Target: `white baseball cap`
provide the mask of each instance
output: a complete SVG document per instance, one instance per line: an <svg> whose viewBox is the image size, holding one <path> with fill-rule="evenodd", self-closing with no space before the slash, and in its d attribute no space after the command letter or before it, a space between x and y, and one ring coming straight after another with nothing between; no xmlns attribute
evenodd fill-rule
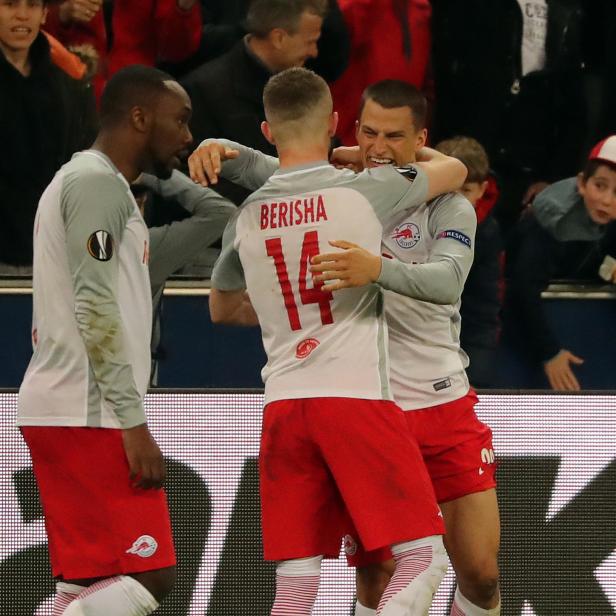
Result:
<svg viewBox="0 0 616 616"><path fill-rule="evenodd" d="M611 135L598 143L591 151L589 156L589 160L602 160L610 163L616 165L616 135Z"/></svg>

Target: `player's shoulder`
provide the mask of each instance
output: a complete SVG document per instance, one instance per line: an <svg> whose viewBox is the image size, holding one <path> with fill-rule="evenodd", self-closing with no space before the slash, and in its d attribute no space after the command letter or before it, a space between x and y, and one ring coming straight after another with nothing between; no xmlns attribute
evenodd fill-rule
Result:
<svg viewBox="0 0 616 616"><path fill-rule="evenodd" d="M474 219L476 218L475 209L465 196L457 192L449 192L437 196L429 201L428 202L429 209L433 213L440 213L448 211L452 213L452 214L468 216Z"/></svg>
<svg viewBox="0 0 616 616"><path fill-rule="evenodd" d="M365 169L356 176L371 181L378 180L376 181L388 182L393 180L398 181L403 179L411 183L415 182L420 172L420 168L412 164L402 166L390 165L392 164Z"/></svg>

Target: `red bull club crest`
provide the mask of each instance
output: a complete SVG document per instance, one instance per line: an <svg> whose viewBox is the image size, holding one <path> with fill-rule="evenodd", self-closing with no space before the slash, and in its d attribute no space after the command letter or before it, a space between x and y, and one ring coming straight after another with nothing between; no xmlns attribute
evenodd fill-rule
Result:
<svg viewBox="0 0 616 616"><path fill-rule="evenodd" d="M400 247L407 249L414 247L421 239L421 234L419 226L412 222L405 222L395 228L391 236Z"/></svg>

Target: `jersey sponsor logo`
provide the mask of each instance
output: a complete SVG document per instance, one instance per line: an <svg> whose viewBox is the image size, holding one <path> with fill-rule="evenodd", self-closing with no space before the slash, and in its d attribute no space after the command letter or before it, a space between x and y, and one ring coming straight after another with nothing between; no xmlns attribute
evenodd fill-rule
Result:
<svg viewBox="0 0 616 616"><path fill-rule="evenodd" d="M351 556L355 555L358 549L358 545L355 539L350 535L348 534L344 536L343 541L344 551L346 555Z"/></svg>
<svg viewBox="0 0 616 616"><path fill-rule="evenodd" d="M105 230L98 230L91 234L87 242L87 249L90 255L97 260L105 262L110 260L113 255L113 240L111 235Z"/></svg>
<svg viewBox="0 0 616 616"><path fill-rule="evenodd" d="M447 379L442 380L433 384L433 387L436 392L440 391L447 388L451 387L451 381L448 377Z"/></svg>
<svg viewBox="0 0 616 616"><path fill-rule="evenodd" d="M158 545L155 539L149 535L141 535L126 552L128 554L133 554L145 558L152 556L156 552Z"/></svg>
<svg viewBox="0 0 616 616"><path fill-rule="evenodd" d="M406 222L396 227L393 232L391 237L393 238L400 247L407 249L414 247L421 239L421 231L419 226L412 222Z"/></svg>
<svg viewBox="0 0 616 616"><path fill-rule="evenodd" d="M304 359L310 355L314 349L315 349L319 346L320 342L314 338L309 338L304 340L299 343L296 348L296 358L300 359Z"/></svg>
<svg viewBox="0 0 616 616"><path fill-rule="evenodd" d="M406 167L396 167L396 170L411 183L416 179L417 175L417 169L411 165Z"/></svg>
<svg viewBox="0 0 616 616"><path fill-rule="evenodd" d="M446 238L453 239L465 245L469 248L471 248L472 244L471 240L468 236L461 232L456 230L444 230L437 235L436 239L442 239Z"/></svg>

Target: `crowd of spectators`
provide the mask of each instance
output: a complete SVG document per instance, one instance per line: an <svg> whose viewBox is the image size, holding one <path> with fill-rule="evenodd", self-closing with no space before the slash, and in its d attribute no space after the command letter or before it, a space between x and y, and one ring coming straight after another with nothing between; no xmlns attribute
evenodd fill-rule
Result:
<svg viewBox="0 0 616 616"><path fill-rule="evenodd" d="M306 65L329 81L340 118L337 144L355 144L355 119L363 88L382 79L401 79L421 88L431 101L430 142L465 161L470 172L465 192L475 207L479 222L476 258L463 299L463 345L472 357L471 381L488 387L501 327L505 253L510 281L505 319L527 332L528 352L545 367L547 379L553 388L575 389L579 386L571 367L582 361L573 350L561 349L541 311L540 294L552 277L600 280L598 270L607 255L616 255L611 209L607 219L593 217L587 187L596 184L597 167L613 174L616 155L586 164L591 147L616 130L616 54L612 53L616 30L616 2L601 0L313 0L0 0L0 141L0 274L27 275L32 262L32 231L38 199L56 171L75 152L89 146L97 128L96 102L108 77L127 64L158 65L177 77L189 92L193 106L191 129L196 143L206 137L226 137L271 154L272 148L259 129L264 116L261 94L270 75L291 66ZM150 223L159 227L190 216L200 208L187 205L181 201L150 209ZM247 194L238 186L222 185L216 189L238 205ZM154 203L170 202L168 191L153 183Z"/></svg>

